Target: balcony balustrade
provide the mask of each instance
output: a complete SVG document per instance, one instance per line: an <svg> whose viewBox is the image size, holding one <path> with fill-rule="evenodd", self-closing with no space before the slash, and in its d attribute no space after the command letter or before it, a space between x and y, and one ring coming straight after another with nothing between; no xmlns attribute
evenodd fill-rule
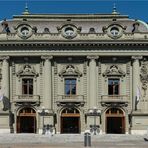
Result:
<svg viewBox="0 0 148 148"><path fill-rule="evenodd" d="M19 104L29 103L38 105L40 102L40 96L38 95L16 95L15 97L14 95L13 101L14 103Z"/></svg>
<svg viewBox="0 0 148 148"><path fill-rule="evenodd" d="M58 95L57 101L58 100L60 102L84 102L84 96L82 95Z"/></svg>
<svg viewBox="0 0 148 148"><path fill-rule="evenodd" d="M105 102L103 101L107 102L105 101L110 102L110 101L113 102L119 101L122 102L127 101L129 98L129 96L125 95L102 95L101 97L101 101Z"/></svg>

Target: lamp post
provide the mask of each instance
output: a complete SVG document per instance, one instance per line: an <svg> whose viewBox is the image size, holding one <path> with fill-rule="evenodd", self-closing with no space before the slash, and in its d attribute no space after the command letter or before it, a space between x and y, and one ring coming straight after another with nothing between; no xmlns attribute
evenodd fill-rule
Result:
<svg viewBox="0 0 148 148"><path fill-rule="evenodd" d="M98 107L93 107L91 110L90 108L87 114L87 116L94 116L94 124L92 125L90 125L90 131L91 129L94 133L95 136L97 134L97 130L99 130L99 125L96 124L96 118L97 116L101 116L101 110L99 109L96 108ZM101 118L100 119L101 121Z"/></svg>
<svg viewBox="0 0 148 148"><path fill-rule="evenodd" d="M49 110L45 109L44 105L41 110L38 110L38 113L43 117L42 120L43 127L42 130L42 134L45 134L45 130L47 129L45 129L44 120L44 116L45 116L49 114Z"/></svg>

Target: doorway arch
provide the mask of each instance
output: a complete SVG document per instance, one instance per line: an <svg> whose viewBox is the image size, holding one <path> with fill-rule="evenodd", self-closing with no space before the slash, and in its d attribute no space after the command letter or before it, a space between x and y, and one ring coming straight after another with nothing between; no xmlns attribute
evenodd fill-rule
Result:
<svg viewBox="0 0 148 148"><path fill-rule="evenodd" d="M36 133L36 112L33 108L25 107L26 108L22 108L19 112L17 118L17 133Z"/></svg>
<svg viewBox="0 0 148 148"><path fill-rule="evenodd" d="M106 116L105 114L106 118L106 133L111 134L125 134L125 116L123 110L122 110L119 108L111 108L106 111Z"/></svg>
<svg viewBox="0 0 148 148"><path fill-rule="evenodd" d="M64 108L61 113L61 133L66 133L64 134L68 133L66 134L80 133L80 114L78 109L74 108Z"/></svg>

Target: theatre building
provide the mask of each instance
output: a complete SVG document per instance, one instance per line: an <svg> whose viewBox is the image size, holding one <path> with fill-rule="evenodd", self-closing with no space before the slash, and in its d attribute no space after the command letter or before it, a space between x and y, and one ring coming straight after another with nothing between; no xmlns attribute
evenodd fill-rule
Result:
<svg viewBox="0 0 148 148"><path fill-rule="evenodd" d="M24 12L20 15L14 15L12 19L8 20L7 19L1 20L0 29L0 133L34 133L39 134L43 133L49 128L53 128L56 134L64 134L82 133L86 130L90 129L97 134L143 134L147 132L148 124L148 24L138 19L131 19L126 15L122 15L116 11L115 6L110 14L32 14L26 7Z"/></svg>

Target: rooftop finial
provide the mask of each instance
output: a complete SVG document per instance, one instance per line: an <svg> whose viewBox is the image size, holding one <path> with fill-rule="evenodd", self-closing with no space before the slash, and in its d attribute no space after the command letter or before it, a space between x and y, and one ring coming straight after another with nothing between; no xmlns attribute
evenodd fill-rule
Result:
<svg viewBox="0 0 148 148"><path fill-rule="evenodd" d="M25 15L30 14L29 11L27 3L26 3L24 12L22 13Z"/></svg>
<svg viewBox="0 0 148 148"><path fill-rule="evenodd" d="M116 4L114 2L112 14L119 14L117 11Z"/></svg>

